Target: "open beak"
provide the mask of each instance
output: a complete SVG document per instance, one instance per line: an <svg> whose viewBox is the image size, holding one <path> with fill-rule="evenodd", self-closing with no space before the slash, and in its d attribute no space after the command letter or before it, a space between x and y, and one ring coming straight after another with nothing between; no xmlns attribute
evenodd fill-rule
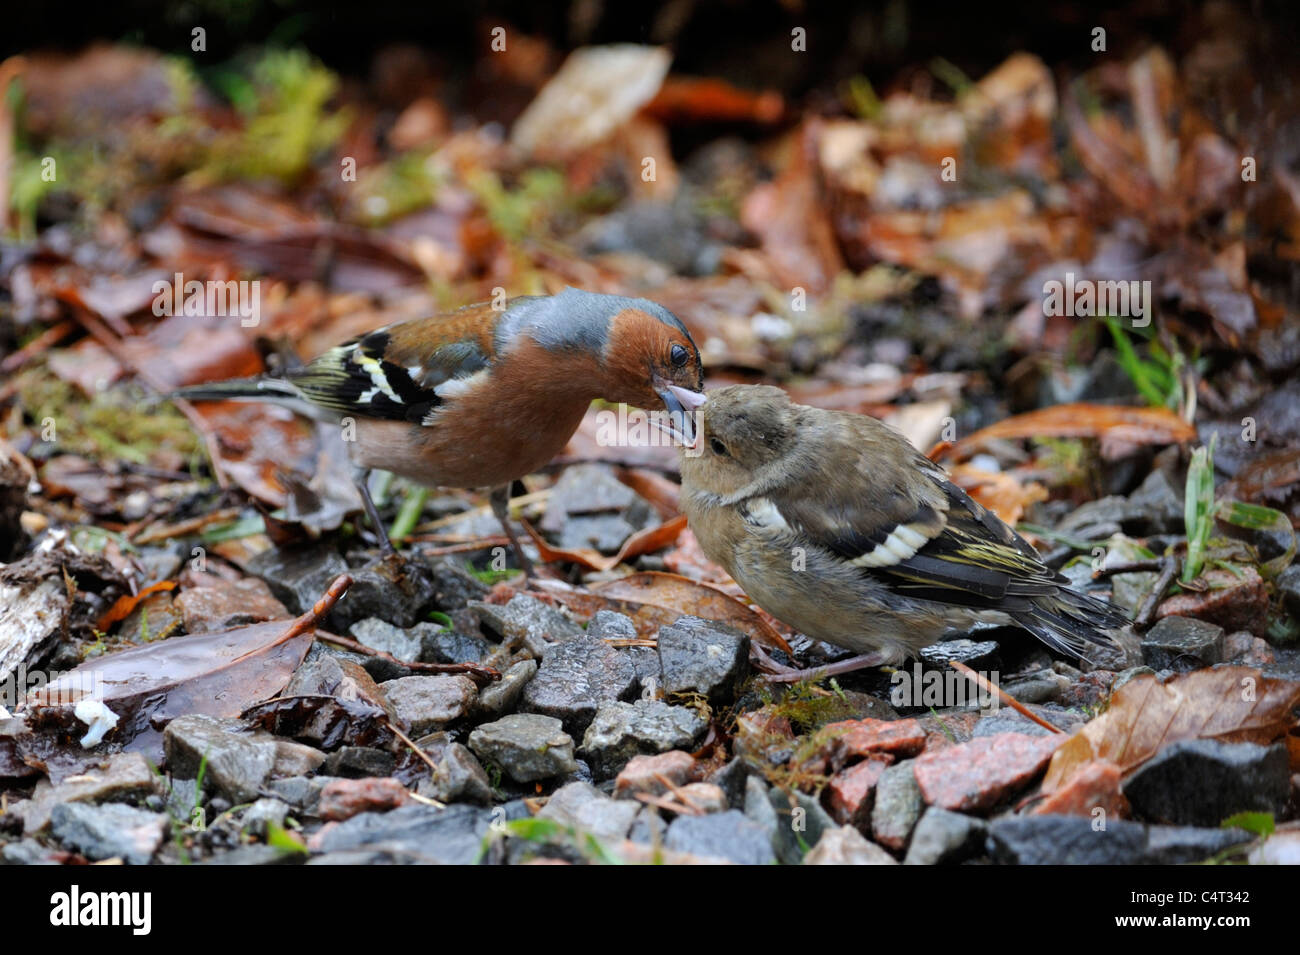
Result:
<svg viewBox="0 0 1300 955"><path fill-rule="evenodd" d="M655 390L667 410L671 413L676 432L675 436L687 447L693 446L696 440L695 413L705 402L707 395L671 384L667 384Z"/></svg>

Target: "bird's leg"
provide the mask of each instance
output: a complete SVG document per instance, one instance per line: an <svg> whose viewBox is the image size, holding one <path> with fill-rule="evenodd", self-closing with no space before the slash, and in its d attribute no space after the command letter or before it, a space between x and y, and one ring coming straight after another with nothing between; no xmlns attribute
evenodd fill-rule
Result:
<svg viewBox="0 0 1300 955"><path fill-rule="evenodd" d="M397 553L380 518L379 514L368 489L369 469L359 467L354 469L353 479L362 499L367 516L379 537L381 550L385 558L395 556Z"/></svg>
<svg viewBox="0 0 1300 955"><path fill-rule="evenodd" d="M766 681L772 683L790 683L811 680L815 681L829 677L868 668L877 667L894 661L893 656L885 651L876 651L869 654L852 657L816 668L804 669L781 667L778 672L764 675Z"/></svg>
<svg viewBox="0 0 1300 955"><path fill-rule="evenodd" d="M521 568L527 577L532 578L534 574L534 568L532 563L525 553L511 525L509 513L510 485L506 484L492 489L489 496L492 511L501 524L510 542Z"/></svg>

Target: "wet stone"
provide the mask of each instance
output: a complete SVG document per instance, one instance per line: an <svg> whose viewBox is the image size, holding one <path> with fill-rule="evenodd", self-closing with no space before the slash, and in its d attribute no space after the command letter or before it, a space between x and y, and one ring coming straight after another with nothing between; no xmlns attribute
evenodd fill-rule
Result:
<svg viewBox="0 0 1300 955"><path fill-rule="evenodd" d="M240 732L242 724L235 720L222 720L200 715L177 717L169 723L164 733L164 746L169 771L174 775L186 778L196 778L201 763L206 759L205 784L236 803L249 802L256 799L275 766L276 747L274 742L251 737Z"/></svg>
<svg viewBox="0 0 1300 955"><path fill-rule="evenodd" d="M1228 817L1240 812L1263 812L1279 818L1286 808L1291 786L1286 748L1280 743L1268 746L1251 743L1228 743L1208 738L1178 742L1164 748L1134 771L1123 783L1123 792L1138 816L1155 822L1197 826L1216 826Z"/></svg>
<svg viewBox="0 0 1300 955"><path fill-rule="evenodd" d="M395 757L391 753L370 747L356 746L341 746L326 759L323 769L328 775L348 779L358 779L370 777L386 777L392 774L396 767Z"/></svg>
<svg viewBox="0 0 1300 955"><path fill-rule="evenodd" d="M1222 662L1224 658L1224 630L1219 626L1189 617L1170 616L1162 619L1144 636L1141 644L1144 663L1157 670L1170 669L1176 672L1184 672Z"/></svg>
<svg viewBox="0 0 1300 955"><path fill-rule="evenodd" d="M552 490L540 529L564 549L591 548L604 552L616 552L627 537L648 525L651 515L650 505L630 488L618 480L608 466L597 464L579 464L566 469Z"/></svg>
<svg viewBox="0 0 1300 955"><path fill-rule="evenodd" d="M1174 486L1166 472L1158 468L1152 470L1140 487L1129 496L1130 515L1131 532L1142 535L1182 532L1184 525L1184 506L1182 490Z"/></svg>
<svg viewBox="0 0 1300 955"><path fill-rule="evenodd" d="M984 820L932 806L927 809L916 825L904 862L910 865L954 864L984 853L988 825Z"/></svg>
<svg viewBox="0 0 1300 955"><path fill-rule="evenodd" d="M494 795L488 775L478 760L468 748L458 743L451 743L446 747L437 763L437 769L431 781L431 796L445 802L468 802L483 805L491 804Z"/></svg>
<svg viewBox="0 0 1300 955"><path fill-rule="evenodd" d="M283 602L292 613L300 614L311 608L326 591L336 577L349 571L346 561L339 554L317 547L288 550L271 549L256 556L245 567L249 573L265 581L276 598Z"/></svg>
<svg viewBox="0 0 1300 955"><path fill-rule="evenodd" d="M1096 829L1091 818L1043 815L1000 818L990 824L987 847L995 862L1005 864L1072 865L1186 864L1200 862L1227 848L1250 840L1250 835L1240 830L1200 829L1189 827L1149 826L1125 820L1110 819L1104 831Z"/></svg>
<svg viewBox="0 0 1300 955"><path fill-rule="evenodd" d="M408 733L420 736L436 731L465 716L469 711L477 696L477 688L471 679L461 674L433 674L429 675L415 675L383 683L381 688L400 720L408 729Z"/></svg>
<svg viewBox="0 0 1300 955"><path fill-rule="evenodd" d="M607 610L600 610L592 618L587 629L587 636L605 640L633 640L639 637L635 624L627 615ZM662 687L662 670L657 649L649 647L622 647L617 651L632 662L639 688L647 687L652 680L655 687Z"/></svg>
<svg viewBox="0 0 1300 955"><path fill-rule="evenodd" d="M58 804L70 802L84 802L93 803L138 801L161 792L162 783L141 753L120 753L109 757L107 766L92 768L55 786L51 786L46 780L39 781L32 796L18 812L24 822L24 832L30 834L42 829L48 824L52 810Z"/></svg>
<svg viewBox="0 0 1300 955"><path fill-rule="evenodd" d="M428 560L426 565L430 573L433 586L433 603L440 611L449 612L465 608L470 601L482 599L489 591L488 586L471 574L454 559L444 557ZM462 661L429 661L433 662L464 662Z"/></svg>
<svg viewBox="0 0 1300 955"><path fill-rule="evenodd" d="M432 606L435 594L433 575L426 565L415 559L386 558L377 560L360 568L349 571L354 581L344 598L334 606L326 620L329 629L349 630L352 624L369 617L377 618L401 628L410 628L423 621L426 609Z"/></svg>
<svg viewBox="0 0 1300 955"><path fill-rule="evenodd" d="M915 761L915 777L927 803L956 811L976 811L990 809L1029 783L1046 765L1052 754L1061 744L1063 738L1059 733L1048 737L1017 733L1004 733L993 736L977 737L968 742L921 755Z"/></svg>
<svg viewBox="0 0 1300 955"><path fill-rule="evenodd" d="M288 804L295 810L311 815L316 815L321 793L327 785L336 779L327 775L318 776L297 776L271 780L266 787L267 791Z"/></svg>
<svg viewBox="0 0 1300 955"><path fill-rule="evenodd" d="M871 813L871 827L874 840L887 848L899 851L904 849L921 815L924 805L920 789L915 777L913 760L888 767L875 786L875 798Z"/></svg>
<svg viewBox="0 0 1300 955"><path fill-rule="evenodd" d="M690 780L697 766L691 754L679 749L651 756L647 755L633 757L618 774L615 783L614 796L631 798L636 793L661 795L669 791L670 786L684 787Z"/></svg>
<svg viewBox="0 0 1300 955"><path fill-rule="evenodd" d="M492 645L480 635L464 633L454 629L445 628L431 622L423 622L410 631L420 640L419 662L450 663L480 662L492 651Z"/></svg>
<svg viewBox="0 0 1300 955"><path fill-rule="evenodd" d="M382 813L368 812L359 814L345 821L327 825L310 838L309 847L314 851L333 854L365 849L387 856L404 857L450 865L466 865L475 863L493 817L488 810L461 804L439 809L416 803ZM347 861L370 861L354 857Z"/></svg>
<svg viewBox="0 0 1300 955"><path fill-rule="evenodd" d="M369 617L358 621L351 626L350 633L359 642L371 649L385 652L405 663L414 662L420 658L422 650L422 643L419 635L413 630L405 630L378 618Z"/></svg>
<svg viewBox="0 0 1300 955"><path fill-rule="evenodd" d="M92 805L84 803L63 803L55 807L51 815L51 834L65 846L74 849L93 861L118 857L133 865L146 865L162 843L167 825L167 817L160 813L151 812L121 804Z"/></svg>
<svg viewBox="0 0 1300 955"><path fill-rule="evenodd" d="M659 701L638 700L632 703L618 701L602 704L584 736L581 751L598 778L606 778L615 774L635 755L660 753L676 749L689 749L704 731L708 724L693 711L684 707L669 705Z"/></svg>
<svg viewBox="0 0 1300 955"><path fill-rule="evenodd" d="M480 690L474 708L474 715L478 717L492 717L500 715L515 708L527 685L537 672L538 664L536 660L528 659L511 665L502 675L501 680L487 685Z"/></svg>
<svg viewBox="0 0 1300 955"><path fill-rule="evenodd" d="M408 792L397 779L382 777L359 779L334 779L324 786L320 792L316 814L323 820L344 820L364 812L381 812L396 809L408 801Z"/></svg>
<svg viewBox="0 0 1300 955"><path fill-rule="evenodd" d="M270 825L283 827L290 808L284 801L270 797L265 797L257 800L243 812L240 821L241 831L250 833L259 838L265 837Z"/></svg>
<svg viewBox="0 0 1300 955"><path fill-rule="evenodd" d="M951 662L960 662L978 672L1000 671L1001 667L999 643L989 640L977 642L968 638L960 638L931 645L920 650L919 657L926 667L942 671L951 670Z"/></svg>
<svg viewBox="0 0 1300 955"><path fill-rule="evenodd" d="M288 619L291 615L284 604L273 596L266 583L256 577L252 577L237 581L227 581L207 575L212 583L186 589L175 598L174 607L181 613L186 631L191 634L224 630L271 620Z"/></svg>
<svg viewBox="0 0 1300 955"><path fill-rule="evenodd" d="M526 647L536 657L541 658L549 644L584 635L585 631L575 622L557 609L527 595L517 595L505 606L474 601L469 605L479 616L484 626L512 645Z"/></svg>
<svg viewBox="0 0 1300 955"><path fill-rule="evenodd" d="M801 862L806 848L819 842L825 833L835 829L837 825L824 810L816 797L797 790L789 793L772 786L767 794L775 812L776 820L774 849L780 861L786 864L797 864Z"/></svg>
<svg viewBox="0 0 1300 955"><path fill-rule="evenodd" d="M854 827L846 825L827 830L813 848L803 859L804 865L898 865L897 860L884 849L862 836Z"/></svg>
<svg viewBox="0 0 1300 955"><path fill-rule="evenodd" d="M573 755L573 739L565 733L558 719L537 714L511 714L491 723L480 725L469 736L469 747L480 759L497 765L513 780L522 784L574 772L578 767Z"/></svg>
<svg viewBox="0 0 1300 955"><path fill-rule="evenodd" d="M665 848L702 857L724 859L741 865L764 865L773 863L776 859L768 831L735 809L701 816L680 816L669 825L665 839Z"/></svg>
<svg viewBox="0 0 1300 955"><path fill-rule="evenodd" d="M692 616L683 616L672 625L661 627L658 633L658 654L662 670L663 690L667 693L698 693L715 702L731 702L749 671L749 636L732 627Z"/></svg>
<svg viewBox="0 0 1300 955"><path fill-rule="evenodd" d="M1300 620L1300 564L1293 564L1281 573L1275 581L1275 585L1282 598L1283 606L1293 618Z"/></svg>
<svg viewBox="0 0 1300 955"><path fill-rule="evenodd" d="M576 737L585 732L603 701L629 700L635 696L637 681L634 666L622 653L599 639L583 635L549 648L537 673L524 689L520 707L522 711L539 713L560 719L566 731Z"/></svg>
<svg viewBox="0 0 1300 955"><path fill-rule="evenodd" d="M587 782L574 782L565 785L552 794L546 805L538 814L538 818L546 819L590 833L604 840L621 840L626 837L642 806L638 801L614 800Z"/></svg>

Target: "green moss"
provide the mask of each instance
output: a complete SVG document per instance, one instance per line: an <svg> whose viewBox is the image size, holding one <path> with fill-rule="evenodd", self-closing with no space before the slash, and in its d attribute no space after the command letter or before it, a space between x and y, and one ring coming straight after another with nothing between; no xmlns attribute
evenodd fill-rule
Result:
<svg viewBox="0 0 1300 955"><path fill-rule="evenodd" d="M162 403L145 406L135 389L126 387L109 389L88 400L73 386L51 375L47 368L33 368L20 378L18 393L21 405L38 430L53 424L53 443L62 450L97 459L116 458L144 464L160 451L174 452L191 461L201 460L202 449L198 438L184 417L172 406Z"/></svg>

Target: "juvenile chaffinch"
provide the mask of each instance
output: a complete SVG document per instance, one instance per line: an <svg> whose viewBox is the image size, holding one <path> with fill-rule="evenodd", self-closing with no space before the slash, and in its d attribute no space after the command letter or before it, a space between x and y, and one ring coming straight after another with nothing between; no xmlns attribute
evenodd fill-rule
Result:
<svg viewBox="0 0 1300 955"><path fill-rule="evenodd" d="M678 395L696 395L703 386L700 354L687 328L672 312L651 301L567 288L556 295L516 298L502 311L488 303L469 305L454 312L388 325L341 344L281 378L260 377L183 388L177 395L192 400L256 400L284 404L312 417L355 421L355 439L349 445L365 507L385 546L392 550L365 485L369 469L383 469L428 486L493 488L491 502L525 569L530 569L507 518L508 492L511 482L544 466L564 448L594 398L677 413L690 424Z"/></svg>
<svg viewBox="0 0 1300 955"><path fill-rule="evenodd" d="M1080 658L1090 644L1112 647L1117 641L1104 630L1122 628L1128 620L1110 605L1070 589L1064 576L1048 568L1025 540L950 481L943 469L915 450L900 433L868 416L817 409L793 403L781 389L763 386L732 386L709 392L701 410L697 446L683 450L681 506L706 555L724 567L757 605L809 636L865 654L816 671L817 676L901 662L948 631L982 621L1019 624L1055 650ZM775 680L802 679L812 671L790 671Z"/></svg>

